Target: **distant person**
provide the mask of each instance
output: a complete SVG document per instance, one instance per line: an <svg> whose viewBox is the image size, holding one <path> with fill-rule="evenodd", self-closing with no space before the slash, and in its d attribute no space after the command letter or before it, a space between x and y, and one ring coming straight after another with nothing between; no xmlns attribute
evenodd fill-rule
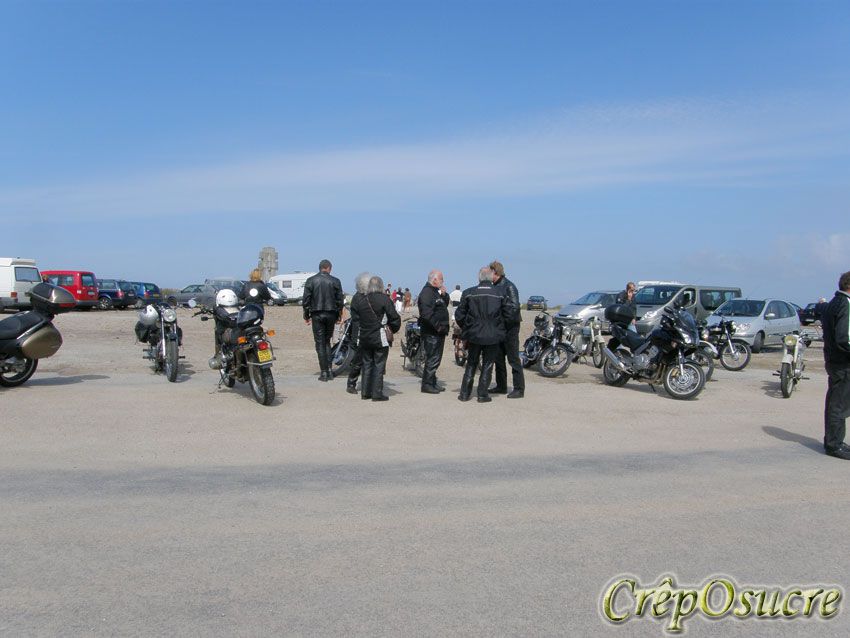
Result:
<svg viewBox="0 0 850 638"><path fill-rule="evenodd" d="M629 324L628 329L633 332L637 333L636 324L636 311L637 307L635 299L636 291L636 286L634 282L628 282L625 289L618 294L617 303L621 305L625 305L630 307L635 318Z"/></svg>
<svg viewBox="0 0 850 638"><path fill-rule="evenodd" d="M421 386L421 392L431 394L437 394L444 390L438 385L436 373L441 363L444 348L445 338L449 331L449 317L448 306L450 302L448 295L440 291L444 284L443 273L438 270L433 270L429 273L427 282L420 293L418 299L419 321L422 346L424 348L425 360Z"/></svg>
<svg viewBox="0 0 850 638"><path fill-rule="evenodd" d="M271 295L266 285L262 279L262 272L258 269L253 269L249 276L249 280L243 285L240 296L246 303L258 303L262 305L272 299ZM252 295L250 291L255 290L256 294Z"/></svg>
<svg viewBox="0 0 850 638"><path fill-rule="evenodd" d="M356 389L357 381L361 373L362 363L362 354L359 345L359 317L355 318L353 311L351 314L351 322L349 330L349 341L352 352L352 357L350 361L349 370L347 381L347 393L356 394ZM366 295L368 290L368 285L372 275L368 272L364 272L357 276L355 280L355 293L351 301L352 308L358 300Z"/></svg>
<svg viewBox="0 0 850 638"><path fill-rule="evenodd" d="M330 343L333 333L335 324L340 318L345 303L340 280L331 275L332 265L329 260L325 259L319 263L319 273L308 278L305 283L302 304L305 323L312 326L316 350L320 367L319 381L330 381L333 377L330 367L330 358L331 354Z"/></svg>
<svg viewBox="0 0 850 638"><path fill-rule="evenodd" d="M850 414L850 270L840 276L836 293L825 309L821 317L823 332L823 351L828 380L828 385L825 401L825 426L824 447L827 455L850 461L850 448L845 444L846 426L846 419Z"/></svg>
<svg viewBox="0 0 850 638"><path fill-rule="evenodd" d="M459 306L462 295L461 285L456 285L454 290L449 294L451 306L455 308Z"/></svg>
<svg viewBox="0 0 850 638"><path fill-rule="evenodd" d="M508 308L508 314L505 323L506 336L504 341L499 344L500 351L495 361L495 386L489 389L489 394L507 394L507 398L515 399L524 397L524 371L519 354L519 333L522 319L519 295L517 287L505 276L505 270L503 264L494 260L489 266L492 273L492 280L494 288L505 297L505 302ZM508 395L507 384L507 372L506 359L512 370L512 390Z"/></svg>
<svg viewBox="0 0 850 638"><path fill-rule="evenodd" d="M352 320L358 323L358 347L361 353L362 363L361 398L376 401L386 401L390 398L383 393L383 383L389 346L385 325L395 334L400 329L401 321L384 289L383 283L380 277L372 276L369 280L366 294L356 295L351 304Z"/></svg>
<svg viewBox="0 0 850 638"><path fill-rule="evenodd" d="M492 272L488 266L479 269L479 286L469 288L463 292L461 302L455 313L455 320L461 328L463 339L469 343L469 350L458 400L468 401L471 397L476 369L481 364L481 371L477 388L477 402L482 403L491 401L488 390L495 361L500 351L500 345L506 338L506 322L514 320L513 313L506 296L494 288L492 281Z"/></svg>
<svg viewBox="0 0 850 638"><path fill-rule="evenodd" d="M404 293L400 286L395 292L395 296L394 301L395 310L400 314L403 310L403 297Z"/></svg>
<svg viewBox="0 0 850 638"><path fill-rule="evenodd" d="M405 288L403 298L403 311L408 312L412 306L412 296L411 292L409 288Z"/></svg>

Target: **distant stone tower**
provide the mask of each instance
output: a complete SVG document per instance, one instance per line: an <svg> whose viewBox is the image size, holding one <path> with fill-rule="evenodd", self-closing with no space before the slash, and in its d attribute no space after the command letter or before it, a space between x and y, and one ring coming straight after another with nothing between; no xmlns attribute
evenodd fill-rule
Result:
<svg viewBox="0 0 850 638"><path fill-rule="evenodd" d="M278 275L278 253L274 247L263 247L259 254L258 268L261 270L261 274L263 281L267 281L273 276Z"/></svg>

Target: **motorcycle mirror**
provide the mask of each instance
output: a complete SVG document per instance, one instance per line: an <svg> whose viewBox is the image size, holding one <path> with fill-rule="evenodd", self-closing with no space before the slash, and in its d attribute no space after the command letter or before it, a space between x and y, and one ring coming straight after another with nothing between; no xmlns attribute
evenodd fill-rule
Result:
<svg viewBox="0 0 850 638"><path fill-rule="evenodd" d="M195 299L190 299L188 302L189 309L190 308L195 308L197 305L197 301L196 303Z"/></svg>

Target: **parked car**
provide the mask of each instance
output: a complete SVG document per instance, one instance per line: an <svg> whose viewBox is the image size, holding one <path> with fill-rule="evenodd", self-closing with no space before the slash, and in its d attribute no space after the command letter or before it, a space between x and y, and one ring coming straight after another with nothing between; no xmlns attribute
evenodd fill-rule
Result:
<svg viewBox="0 0 850 638"><path fill-rule="evenodd" d="M137 297L135 304L135 308L139 309L144 307L148 304L155 301L162 301L163 299L160 288L155 284L148 282L130 282L134 287Z"/></svg>
<svg viewBox="0 0 850 638"><path fill-rule="evenodd" d="M41 275L37 269L35 260L19 258L0 258L0 313L6 308L23 309L31 307L29 296L30 291L33 286L41 282Z"/></svg>
<svg viewBox="0 0 850 638"><path fill-rule="evenodd" d="M214 305L215 296L218 291L217 287L207 284L196 284L187 286L180 291L168 296L167 302L172 306L187 305L190 300L194 299L199 305L208 306Z"/></svg>
<svg viewBox="0 0 850 638"><path fill-rule="evenodd" d="M94 274L89 271L67 270L50 270L41 272L42 277L49 283L67 289L74 297L78 309L89 310L98 305L98 295L97 280Z"/></svg>
<svg viewBox="0 0 850 638"><path fill-rule="evenodd" d="M548 309L547 302L545 298L541 296L530 296L526 304L526 310L540 310L545 311Z"/></svg>
<svg viewBox="0 0 850 638"><path fill-rule="evenodd" d="M732 319L735 325L734 340L743 341L749 344L753 352L758 353L763 346L780 345L786 334L801 332L801 323L793 305L786 301L775 299L754 299L736 298L723 303L708 319L708 325L715 325L724 319Z"/></svg>
<svg viewBox="0 0 850 638"><path fill-rule="evenodd" d="M810 325L820 319L817 309L818 303L809 303L802 310L798 312L799 317L802 325Z"/></svg>
<svg viewBox="0 0 850 638"><path fill-rule="evenodd" d="M691 313L698 322L706 319L725 302L742 296L740 287L708 286L675 282L641 282L637 283L639 288L635 296L637 320L636 327L639 333L645 335L649 333L660 324L664 308L669 307L682 308Z"/></svg>
<svg viewBox="0 0 850 638"><path fill-rule="evenodd" d="M135 290L129 282L121 280L111 279L97 279L98 295L98 306L100 309L107 310L111 308L125 308L134 306L137 296Z"/></svg>
<svg viewBox="0 0 850 638"><path fill-rule="evenodd" d="M562 307L557 316L558 317L565 320L580 320L585 323L595 316L600 322L601 328L604 332L608 332L610 328L610 324L604 317L604 312L606 307L615 303L619 291L610 290L589 292L573 302Z"/></svg>
<svg viewBox="0 0 850 638"><path fill-rule="evenodd" d="M268 303L268 305L285 305L287 301L287 297L285 293L273 282L269 281L266 285L272 298Z"/></svg>

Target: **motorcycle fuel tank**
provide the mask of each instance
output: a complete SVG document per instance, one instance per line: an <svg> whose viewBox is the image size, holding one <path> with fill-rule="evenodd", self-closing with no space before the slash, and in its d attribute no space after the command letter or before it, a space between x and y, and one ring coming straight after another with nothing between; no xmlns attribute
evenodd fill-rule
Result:
<svg viewBox="0 0 850 638"><path fill-rule="evenodd" d="M49 357L55 354L63 344L61 335L57 329L49 323L32 334L24 338L21 342L21 350L24 356L33 359L40 359Z"/></svg>

